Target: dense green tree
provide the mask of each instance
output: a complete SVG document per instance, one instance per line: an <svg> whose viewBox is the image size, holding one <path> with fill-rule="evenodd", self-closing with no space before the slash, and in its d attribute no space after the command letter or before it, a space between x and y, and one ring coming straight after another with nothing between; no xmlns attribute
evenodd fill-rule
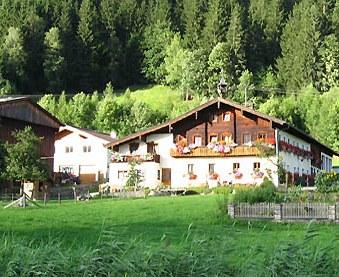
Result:
<svg viewBox="0 0 339 277"><path fill-rule="evenodd" d="M39 91L41 92L45 86L44 73L43 67L44 43L44 37L45 33L46 23L42 17L38 15L36 11L31 11L27 16L24 23L22 27L24 39L24 48L27 55L27 61L25 70L27 77L25 84L25 92L28 93Z"/></svg>
<svg viewBox="0 0 339 277"><path fill-rule="evenodd" d="M79 38L79 62L78 66L79 78L79 85L82 90L88 91L93 90L97 81L98 73L98 65L99 53L98 44L96 40L96 37L98 29L98 15L96 7L92 0L83 0L80 7L79 12L79 23L78 27L77 34Z"/></svg>
<svg viewBox="0 0 339 277"><path fill-rule="evenodd" d="M332 87L339 86L339 42L335 35L330 35L324 38L323 44L319 51L320 55L320 59L323 66L323 70L321 78L320 87L321 91L326 91Z"/></svg>
<svg viewBox="0 0 339 277"><path fill-rule="evenodd" d="M39 146L41 141L41 139L35 135L31 127L27 127L21 131L17 131L14 135L16 143L12 144L6 144L6 150L7 154L5 158L6 169L5 171L7 180L21 181L22 182L29 180L30 181L44 181L47 177L47 172L45 166L40 158Z"/></svg>
<svg viewBox="0 0 339 277"><path fill-rule="evenodd" d="M234 97L235 100L240 103L244 104L245 106L249 106L250 103L253 102L254 94L254 88L255 90L254 83L253 75L249 70L245 70L242 74L239 79L239 84L238 84L236 93Z"/></svg>
<svg viewBox="0 0 339 277"><path fill-rule="evenodd" d="M43 108L49 112L53 115L58 116L58 108L56 100L54 95L50 94L46 94L39 100L38 104Z"/></svg>
<svg viewBox="0 0 339 277"><path fill-rule="evenodd" d="M46 34L44 43L45 45L44 62L43 64L45 76L47 80L48 84L48 90L55 92L60 92L64 86L63 78L64 74L65 64L65 60L62 54L62 45L60 37L59 29L56 27L52 27Z"/></svg>
<svg viewBox="0 0 339 277"><path fill-rule="evenodd" d="M282 56L278 59L277 64L280 81L287 90L295 90L311 83L316 84L319 78L318 74L319 66L319 62L317 50L320 46L320 33L318 27L318 10L311 0L303 0L293 8L293 12L283 31L281 40Z"/></svg>
<svg viewBox="0 0 339 277"><path fill-rule="evenodd" d="M91 96L82 92L81 92L72 97L72 99L70 105L70 112L72 124L76 126L86 128L90 128L92 127L92 123L94 120L96 111L96 107L92 101Z"/></svg>
<svg viewBox="0 0 339 277"><path fill-rule="evenodd" d="M164 61L166 54L166 47L170 44L173 34L168 26L166 26L164 22L158 22L154 24L146 27L144 35L144 43L143 47L144 51L143 72L148 80L159 83L164 82L165 78L166 71Z"/></svg>
<svg viewBox="0 0 339 277"><path fill-rule="evenodd" d="M209 76L208 53L203 49L196 49L198 50L188 51L187 52L186 62L183 64L183 68L181 84L182 88L187 96L188 94L192 94L195 92L200 95L204 95L208 93L208 80Z"/></svg>
<svg viewBox="0 0 339 277"><path fill-rule="evenodd" d="M114 96L113 92L113 88L110 83L109 83L104 91L104 96L99 103L97 109L95 116L94 126L100 131L109 133L113 131L118 131L118 127L117 122L119 120L118 116L118 112L119 106Z"/></svg>
<svg viewBox="0 0 339 277"><path fill-rule="evenodd" d="M182 87L183 73L183 69L187 60L188 53L187 50L183 49L181 39L177 33L173 38L171 42L166 48L166 55L164 60L164 64L166 72L166 84L176 87Z"/></svg>
<svg viewBox="0 0 339 277"><path fill-rule="evenodd" d="M8 81L15 91L16 90L22 91L23 87L23 81L25 78L25 68L27 57L24 49L23 40L22 36L18 28L10 27L2 45L0 49L0 74L3 79Z"/></svg>
<svg viewBox="0 0 339 277"><path fill-rule="evenodd" d="M185 34L184 39L185 43L188 48L194 48L198 47L199 39L200 39L204 21L204 14L207 9L207 0L183 0L183 11L182 15L184 24L184 32Z"/></svg>

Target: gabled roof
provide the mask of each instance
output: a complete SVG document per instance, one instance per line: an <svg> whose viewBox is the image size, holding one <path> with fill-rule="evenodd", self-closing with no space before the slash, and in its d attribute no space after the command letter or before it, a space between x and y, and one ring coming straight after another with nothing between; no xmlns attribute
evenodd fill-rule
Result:
<svg viewBox="0 0 339 277"><path fill-rule="evenodd" d="M59 134L60 133L64 132L65 134L66 135L74 132L79 134L85 137L90 137L95 138L100 140L105 144L110 143L115 141L115 139L113 138L108 134L96 131L89 129L77 127L69 125L67 125L65 126L60 128Z"/></svg>
<svg viewBox="0 0 339 277"><path fill-rule="evenodd" d="M231 101L221 98L217 98L203 104L192 110L174 119L170 120L158 125L135 133L114 141L106 145L106 147L110 148L130 141L139 138L139 137L153 133L167 127L170 128L173 124L177 123L186 118L213 105L218 104L216 105L224 104L235 108L243 112L255 115L259 117L270 121L276 125L280 129L291 132L297 136L302 137L306 141L318 144L324 148L324 149L333 154L339 155L334 151L327 146L319 142L314 138L283 120L276 118L254 110Z"/></svg>
<svg viewBox="0 0 339 277"><path fill-rule="evenodd" d="M46 126L57 129L63 125L57 118L44 109L29 98L27 97L6 97L4 98L0 98L0 116L23 121L44 126Z"/></svg>

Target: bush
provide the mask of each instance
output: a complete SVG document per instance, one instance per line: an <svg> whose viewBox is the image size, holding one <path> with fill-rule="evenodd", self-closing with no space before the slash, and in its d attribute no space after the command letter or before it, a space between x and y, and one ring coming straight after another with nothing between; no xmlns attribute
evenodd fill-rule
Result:
<svg viewBox="0 0 339 277"><path fill-rule="evenodd" d="M212 189L213 193L220 195L227 195L231 194L232 190L232 188L230 187L217 187Z"/></svg>
<svg viewBox="0 0 339 277"><path fill-rule="evenodd" d="M321 172L316 176L315 180L315 184L317 188L318 191L323 193L338 192L339 190L339 174L338 174L334 172L329 173L323 172Z"/></svg>
<svg viewBox="0 0 339 277"><path fill-rule="evenodd" d="M268 202L281 202L281 200L278 194L277 195L277 190L273 183L269 180L264 180L264 182L258 187L243 188L236 190L232 200L233 203L236 203L245 202L253 204L253 203Z"/></svg>

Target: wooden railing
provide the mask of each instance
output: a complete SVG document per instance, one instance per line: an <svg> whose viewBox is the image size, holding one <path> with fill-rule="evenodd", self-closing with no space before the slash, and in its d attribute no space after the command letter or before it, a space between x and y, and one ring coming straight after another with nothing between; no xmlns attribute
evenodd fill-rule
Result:
<svg viewBox="0 0 339 277"><path fill-rule="evenodd" d="M170 154L171 156L176 158L189 157L217 157L238 156L256 156L260 154L260 152L257 147L241 146L236 146L238 147L231 148L229 152L225 153L218 152L213 150L206 147L201 147L193 149L188 153L181 153L176 149L172 149L170 150Z"/></svg>
<svg viewBox="0 0 339 277"><path fill-rule="evenodd" d="M122 155L118 157L112 158L112 162L114 163L129 162L135 161L138 162L151 162L160 163L160 155L156 154L152 154L150 155Z"/></svg>

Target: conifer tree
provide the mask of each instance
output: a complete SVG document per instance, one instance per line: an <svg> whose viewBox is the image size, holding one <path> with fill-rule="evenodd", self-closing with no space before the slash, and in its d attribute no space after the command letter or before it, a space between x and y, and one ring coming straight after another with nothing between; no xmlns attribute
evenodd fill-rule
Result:
<svg viewBox="0 0 339 277"><path fill-rule="evenodd" d="M5 37L0 49L0 73L1 77L8 81L15 91L19 91L23 89L23 81L25 78L25 68L27 57L24 48L24 42L20 30L17 28L10 27L6 36Z"/></svg>
<svg viewBox="0 0 339 277"><path fill-rule="evenodd" d="M203 26L204 16L205 11L206 13L207 4L207 0L183 0L183 18L185 34L184 40L187 47L190 48L197 48L200 39Z"/></svg>
<svg viewBox="0 0 339 277"><path fill-rule="evenodd" d="M48 89L53 92L60 92L64 86L63 78L64 74L63 75L64 69L64 58L62 55L62 45L60 37L59 29L56 27L52 27L46 34L44 43L45 47L44 60L44 64L43 62L45 76L48 82Z"/></svg>
<svg viewBox="0 0 339 277"><path fill-rule="evenodd" d="M311 0L303 0L293 8L293 12L288 21L282 33L281 42L282 55L277 62L279 80L286 89L293 90L303 87L311 83L316 84L319 78L317 75L319 67L319 61L317 55L317 50L320 45L320 34L317 23L318 21L318 9L313 5Z"/></svg>

